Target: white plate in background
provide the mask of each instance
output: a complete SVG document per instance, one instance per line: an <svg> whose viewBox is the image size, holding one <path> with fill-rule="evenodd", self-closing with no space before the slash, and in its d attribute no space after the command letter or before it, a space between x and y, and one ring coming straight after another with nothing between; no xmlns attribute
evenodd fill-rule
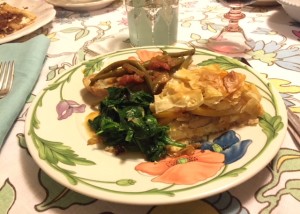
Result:
<svg viewBox="0 0 300 214"><path fill-rule="evenodd" d="M17 31L2 38L0 38L0 44L1 44L12 41L28 34L33 32L43 26L47 24L54 19L56 12L53 6L47 3L43 0L7 0L3 1L0 0L0 4L5 2L11 5L21 9L26 8L31 12L36 15L36 18L33 23Z"/></svg>
<svg viewBox="0 0 300 214"><path fill-rule="evenodd" d="M251 5L258 6L271 6L278 5L278 2L275 0L256 0L256 2Z"/></svg>
<svg viewBox="0 0 300 214"><path fill-rule="evenodd" d="M61 7L68 10L77 11L88 11L97 10L105 7L111 4L114 0L79 0L77 3L76 0L68 1L70 0L47 0L47 2L54 5L54 6Z"/></svg>

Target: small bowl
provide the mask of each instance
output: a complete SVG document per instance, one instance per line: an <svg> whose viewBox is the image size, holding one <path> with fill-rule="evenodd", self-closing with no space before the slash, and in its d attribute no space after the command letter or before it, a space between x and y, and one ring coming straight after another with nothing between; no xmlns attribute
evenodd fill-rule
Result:
<svg viewBox="0 0 300 214"><path fill-rule="evenodd" d="M300 0L277 0L282 6L286 13L293 19L299 22L300 22Z"/></svg>

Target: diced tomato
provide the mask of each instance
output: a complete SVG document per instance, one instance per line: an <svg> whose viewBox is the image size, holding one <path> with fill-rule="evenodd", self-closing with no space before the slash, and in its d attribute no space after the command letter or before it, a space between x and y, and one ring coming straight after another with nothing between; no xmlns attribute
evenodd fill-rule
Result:
<svg viewBox="0 0 300 214"><path fill-rule="evenodd" d="M132 74L134 75L124 75L118 79L119 84L123 86L125 86L129 84L136 83L140 83L144 82L144 81L143 77L140 76L136 74Z"/></svg>

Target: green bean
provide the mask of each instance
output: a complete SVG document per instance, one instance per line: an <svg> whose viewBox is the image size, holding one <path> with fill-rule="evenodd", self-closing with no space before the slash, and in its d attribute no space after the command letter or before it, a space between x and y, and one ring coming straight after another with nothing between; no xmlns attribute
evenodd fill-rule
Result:
<svg viewBox="0 0 300 214"><path fill-rule="evenodd" d="M104 68L97 74L92 78L91 79L90 86L94 85L97 80L102 79L103 79L103 75L105 74L112 73L107 76L109 77L113 77L113 73L115 73L112 71L120 67L125 63L130 61L134 61L135 60L131 60L125 59L127 60L122 60L114 62L110 64L106 67ZM106 76L105 78L107 78Z"/></svg>
<svg viewBox="0 0 300 214"><path fill-rule="evenodd" d="M122 66L124 63L128 61L127 58L126 60L122 60L114 62L110 64L106 67L102 69L99 73L100 74L107 73L117 68Z"/></svg>
<svg viewBox="0 0 300 214"><path fill-rule="evenodd" d="M146 67L145 69L144 64L142 64L138 61L132 60L128 60L128 62L126 63L128 63L135 67L139 69L139 70L146 71Z"/></svg>
<svg viewBox="0 0 300 214"><path fill-rule="evenodd" d="M143 72L144 77L148 86L151 90L153 93L153 84L150 76L148 73L146 68L147 68L150 61L144 62L145 63L141 63L138 61L125 59L127 60L122 60L114 62L110 64L106 67L104 68L97 74L92 78L91 79L90 86L94 85L96 81L100 80L98 79L103 79L111 77L118 77L123 75L127 73L128 72L123 69L125 68L119 68L122 66L126 63L131 65L136 69L142 72ZM169 53L165 52L167 51L163 51L163 54L168 55L173 58L176 58L175 64L171 68L173 71L179 68L186 68L191 64L192 60L192 56L195 52L195 48L188 50L179 52ZM184 56L188 56L185 60Z"/></svg>
<svg viewBox="0 0 300 214"><path fill-rule="evenodd" d="M138 61L132 60L128 60L123 66L124 69L125 67L129 70L127 71L132 71L143 77L144 77L145 80L147 85L153 95L154 93L154 88L152 80L147 70L146 69L144 64L142 64Z"/></svg>
<svg viewBox="0 0 300 214"><path fill-rule="evenodd" d="M184 68L187 69L192 62L192 55L189 55L184 61L181 65L180 68Z"/></svg>
<svg viewBox="0 0 300 214"><path fill-rule="evenodd" d="M177 60L174 62L176 62L171 68L173 71L175 68L175 71L179 68L181 67L182 63L184 63L185 59L184 57L179 57L174 59Z"/></svg>
<svg viewBox="0 0 300 214"><path fill-rule="evenodd" d="M140 70L139 67L135 67L135 66L129 63L125 63L122 67L128 71L130 71L134 72L139 75L143 77L144 77L145 80L147 85L150 90L153 95L154 93L154 88L152 80L149 74L148 75L148 71L143 67L141 68L144 70Z"/></svg>
<svg viewBox="0 0 300 214"><path fill-rule="evenodd" d="M124 63L122 66L122 68L126 70L127 71L129 72L127 73L135 73L139 75L140 76L144 77L144 75L143 71L140 70L136 67L129 63Z"/></svg>
<svg viewBox="0 0 300 214"><path fill-rule="evenodd" d="M104 74L100 73L99 72L99 76L97 73L97 77L96 80L94 76L94 78L91 78L91 82L90 85L94 85L95 82L101 79L104 79L112 77L119 77L127 73L128 72L123 69L123 68L120 68L113 70L109 72L103 73Z"/></svg>
<svg viewBox="0 0 300 214"><path fill-rule="evenodd" d="M163 54L170 55L168 56L175 57L179 57L193 55L195 52L195 48L187 50L186 51L176 52L171 52L169 53L165 51L163 51Z"/></svg>

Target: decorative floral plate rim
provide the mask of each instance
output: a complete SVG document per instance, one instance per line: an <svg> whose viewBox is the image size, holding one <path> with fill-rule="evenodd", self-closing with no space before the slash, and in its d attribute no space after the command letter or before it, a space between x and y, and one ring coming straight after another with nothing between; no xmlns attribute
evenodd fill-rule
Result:
<svg viewBox="0 0 300 214"><path fill-rule="evenodd" d="M96 57L78 64L60 75L37 95L30 108L25 122L25 135L28 148L34 160L44 172L61 184L70 189L95 198L120 203L146 205L171 204L189 201L207 197L227 190L238 185L252 177L265 167L277 153L285 136L287 124L286 110L282 99L277 91L262 75L235 59L204 50L198 49L193 57L193 63L201 65L215 63L219 63L223 68L230 69L243 73L247 76L247 81L254 83L260 91L263 97L262 103L267 113L260 121L259 125L234 129L230 132L236 133L239 142L251 141L251 144L244 148L245 152L243 156L229 164L225 164L222 168L209 178L193 184L170 184L152 181L156 176L149 175L136 170L136 166L144 162L142 157L129 155L115 156L95 146L87 145L88 134L84 126L86 122L86 117L92 110L90 106L91 102L91 97L85 90L82 83L84 73L91 73L115 61L136 55L137 48L130 48ZM171 51L179 51L185 49L178 47L159 47ZM141 49L158 50L158 47L143 47Z"/></svg>
<svg viewBox="0 0 300 214"><path fill-rule="evenodd" d="M0 1L0 3L5 2L9 3L13 6L20 8L25 7L23 8L28 8L28 10L32 12L37 16L35 21L31 24L13 33L8 35L3 38L0 38L0 44L12 41L31 33L43 26L45 25L54 19L56 12L53 6L47 3L43 0L42 1L36 0L28 1L30 0L19 0L21 1L13 0Z"/></svg>

